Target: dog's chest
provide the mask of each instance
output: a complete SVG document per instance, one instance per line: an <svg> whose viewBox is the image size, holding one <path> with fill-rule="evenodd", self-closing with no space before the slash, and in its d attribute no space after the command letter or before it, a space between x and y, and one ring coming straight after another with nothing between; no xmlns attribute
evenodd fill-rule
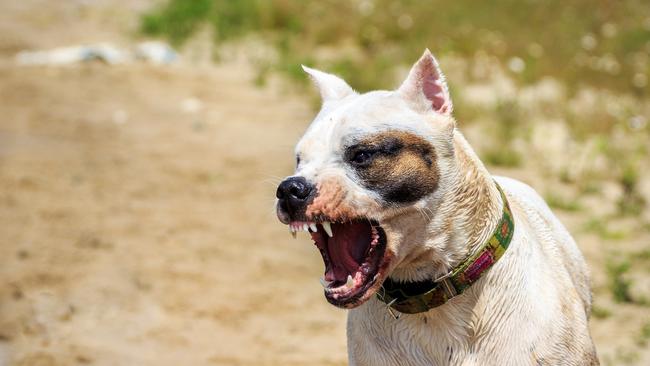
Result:
<svg viewBox="0 0 650 366"><path fill-rule="evenodd" d="M465 341L472 338L468 331L468 325L459 320L466 317L449 314L421 315L403 315L398 319L394 319L386 309L386 305L378 301L371 300L364 307L350 311L348 322L348 346L351 365L456 365L460 364L460 360L466 360L471 356L468 351L469 347Z"/></svg>

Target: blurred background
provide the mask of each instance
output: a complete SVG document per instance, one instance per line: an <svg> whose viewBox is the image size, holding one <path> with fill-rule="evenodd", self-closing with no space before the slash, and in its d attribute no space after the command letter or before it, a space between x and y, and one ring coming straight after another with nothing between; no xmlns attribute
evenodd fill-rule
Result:
<svg viewBox="0 0 650 366"><path fill-rule="evenodd" d="M518 178L537 189L574 235L593 272L594 309L591 320L592 333L603 365L650 365L650 191L650 8L646 0L558 0L426 1L364 0L333 1L245 0L68 0L0 0L0 365L346 365L345 312L326 304L318 280L323 268L320 257L305 234L292 241L285 227L277 222L273 209L275 185L294 168L293 146L318 109L318 99L301 70L300 63L340 74L358 91L396 87L426 46L438 57L450 84L458 125L493 173Z"/></svg>

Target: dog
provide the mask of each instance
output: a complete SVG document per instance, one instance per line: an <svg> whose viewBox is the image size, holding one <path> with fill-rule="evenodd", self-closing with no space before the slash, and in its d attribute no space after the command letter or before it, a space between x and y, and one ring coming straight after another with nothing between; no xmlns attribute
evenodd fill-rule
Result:
<svg viewBox="0 0 650 366"><path fill-rule="evenodd" d="M458 129L452 114L453 106L445 79L435 58L427 49L397 90L358 93L337 76L303 66L321 93L322 107L296 146L296 173L280 183L277 190L276 214L294 236L299 231L308 231L324 259L325 273L321 281L326 299L335 306L348 309L347 333L349 365L599 365L598 358L588 328L591 300L589 273L584 259L572 237L533 188L511 178L491 176Z"/></svg>

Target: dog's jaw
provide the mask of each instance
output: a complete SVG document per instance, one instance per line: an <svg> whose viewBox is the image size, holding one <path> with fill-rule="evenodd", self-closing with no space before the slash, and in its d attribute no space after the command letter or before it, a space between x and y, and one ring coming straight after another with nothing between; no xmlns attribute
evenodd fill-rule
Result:
<svg viewBox="0 0 650 366"><path fill-rule="evenodd" d="M392 250L387 248L387 237L385 232L378 222L370 219L358 217L344 221L333 221L329 218L323 221L302 221L289 223L290 230L295 234L296 230L309 232L323 259L325 270L324 275L321 279L325 296L331 304L344 308L353 308L362 304L374 295L383 282L387 278L394 254Z"/></svg>
<svg viewBox="0 0 650 366"><path fill-rule="evenodd" d="M329 238L322 234L315 233L311 234L323 257L325 264L325 276L324 293L327 301L336 306L349 309L359 306L375 294L388 275L388 269L394 255L387 247L386 235L382 227L374 223L370 223L372 232L370 245L357 264L354 260L345 260L341 258L340 241L336 235L345 235L342 229L349 225L362 226L367 224L356 220L356 223L338 224L333 225L333 237ZM345 283L340 281L347 276ZM341 266L345 261L349 264Z"/></svg>

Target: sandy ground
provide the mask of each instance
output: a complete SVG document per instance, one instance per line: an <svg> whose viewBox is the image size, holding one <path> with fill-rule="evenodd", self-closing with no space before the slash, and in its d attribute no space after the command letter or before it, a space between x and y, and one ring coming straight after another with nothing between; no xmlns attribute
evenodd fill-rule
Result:
<svg viewBox="0 0 650 366"><path fill-rule="evenodd" d="M116 66L97 63L66 67L20 67L13 64L14 52L101 40L128 44L136 13L147 6L147 1L0 2L0 241L0 365L346 365L345 312L327 305L318 284L323 262L304 235L294 241L273 216L274 187L293 167L292 148L313 114L306 100L277 88L258 89L252 85L253 72L244 64L152 66L140 63ZM622 307L615 311L623 315L593 322L595 340L606 354L630 342L636 329L624 324L637 324L649 314ZM586 237L579 240L592 265L601 266L603 260L597 239ZM527 171L510 171L511 175L531 178ZM634 362L645 364L645 353ZM563 217L571 227L572 217Z"/></svg>

